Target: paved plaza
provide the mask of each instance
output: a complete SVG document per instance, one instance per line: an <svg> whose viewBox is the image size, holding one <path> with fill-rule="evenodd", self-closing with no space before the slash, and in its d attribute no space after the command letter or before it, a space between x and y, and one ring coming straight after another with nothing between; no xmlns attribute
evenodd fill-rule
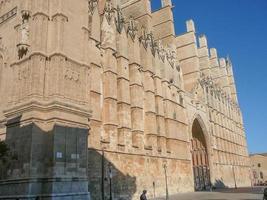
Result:
<svg viewBox="0 0 267 200"><path fill-rule="evenodd" d="M169 197L169 200L262 200L263 198L263 188L258 187L260 188L256 188L250 189L252 188L232 189L219 190L212 192L196 192L180 194L177 194ZM157 199L159 200L163 200L166 198L160 198L162 199Z"/></svg>

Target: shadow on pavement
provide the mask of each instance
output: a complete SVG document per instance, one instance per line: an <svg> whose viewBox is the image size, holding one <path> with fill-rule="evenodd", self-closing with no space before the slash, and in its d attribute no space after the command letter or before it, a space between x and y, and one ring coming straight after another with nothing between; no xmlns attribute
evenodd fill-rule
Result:
<svg viewBox="0 0 267 200"><path fill-rule="evenodd" d="M244 193L259 194L263 194L264 187L249 187L245 188L229 188L217 189L213 190L214 192L227 193Z"/></svg>

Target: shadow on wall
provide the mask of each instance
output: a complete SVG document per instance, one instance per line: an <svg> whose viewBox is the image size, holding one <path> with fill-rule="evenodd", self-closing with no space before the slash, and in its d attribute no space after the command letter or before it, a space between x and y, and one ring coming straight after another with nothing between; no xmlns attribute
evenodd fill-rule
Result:
<svg viewBox="0 0 267 200"><path fill-rule="evenodd" d="M105 156L105 151L98 151L94 149L89 149L88 156L88 172L89 184L88 188L90 192L92 200L109 200L112 194L112 199L117 200L126 200L131 199L136 192L136 177L129 176L124 174L115 167Z"/></svg>
<svg viewBox="0 0 267 200"><path fill-rule="evenodd" d="M15 199L19 196L23 198L30 195L34 198L40 196L45 200L47 194L55 195L62 194L67 195L70 199L73 195L78 199L89 199L85 196L90 192L91 200L108 200L112 194L112 200L122 200L131 199L136 192L136 177L132 177L119 171L105 156L102 151L98 151L94 149L88 149L88 129L75 128L56 125L50 130L45 130L34 123L23 125L21 123L21 116L7 121L7 134L6 141L11 151L16 153L17 158L11 161L5 166L0 166L0 198L4 196L8 196ZM25 178L28 181L20 181ZM14 183L18 186L14 188Z"/></svg>
<svg viewBox="0 0 267 200"><path fill-rule="evenodd" d="M218 189L227 188L229 187L225 185L222 179L216 179L214 184L213 185L213 189Z"/></svg>
<svg viewBox="0 0 267 200"><path fill-rule="evenodd" d="M87 147L88 129L60 126L55 124L52 129L39 127L38 124L33 123L27 124L21 124L21 117L17 117L7 122L7 132L6 141L11 151L17 155L17 159L9 163L8 167L5 166L1 171L0 188L0 197L7 196L11 198L25 198L30 195L31 197L36 198L42 196L42 199L49 199L50 194L52 195L63 194L69 197L73 196L74 194L80 199L88 199L87 157Z"/></svg>

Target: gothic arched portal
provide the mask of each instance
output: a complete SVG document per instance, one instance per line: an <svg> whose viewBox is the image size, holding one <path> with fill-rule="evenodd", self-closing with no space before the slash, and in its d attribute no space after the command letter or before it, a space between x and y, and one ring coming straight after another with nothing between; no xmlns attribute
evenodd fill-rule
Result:
<svg viewBox="0 0 267 200"><path fill-rule="evenodd" d="M207 144L203 130L198 120L199 119L195 119L192 126L192 138L191 142L192 148L192 161L194 178L195 190L197 191L201 191L210 189L210 172L208 155Z"/></svg>

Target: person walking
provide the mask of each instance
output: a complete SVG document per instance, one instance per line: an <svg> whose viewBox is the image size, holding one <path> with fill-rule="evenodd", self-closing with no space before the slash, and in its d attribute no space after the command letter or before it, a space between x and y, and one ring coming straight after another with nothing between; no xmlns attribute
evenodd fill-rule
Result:
<svg viewBox="0 0 267 200"><path fill-rule="evenodd" d="M140 197L140 200L147 200L146 193L147 195L147 190L143 190L143 192ZM266 198L266 200L267 200L267 199Z"/></svg>

